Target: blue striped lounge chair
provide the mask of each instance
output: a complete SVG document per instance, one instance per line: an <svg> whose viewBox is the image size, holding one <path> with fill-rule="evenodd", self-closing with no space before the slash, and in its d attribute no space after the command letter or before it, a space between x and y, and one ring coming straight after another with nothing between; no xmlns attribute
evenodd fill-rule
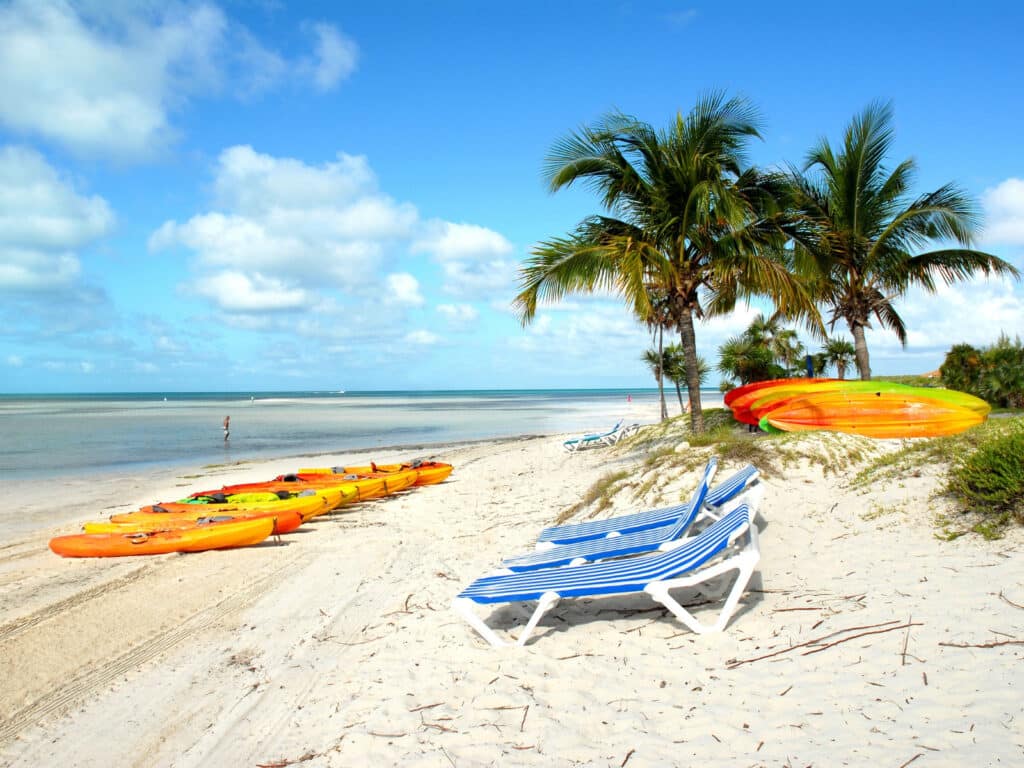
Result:
<svg viewBox="0 0 1024 768"><path fill-rule="evenodd" d="M544 549L557 545L568 544L636 532L673 524L681 517L690 513L688 503L605 519L573 523L545 528L538 537L536 549ZM722 506L735 498L758 481L759 471L752 465L748 464L723 481L710 488L704 500L704 513L714 517L720 516ZM708 463L718 460L713 457Z"/></svg>
<svg viewBox="0 0 1024 768"><path fill-rule="evenodd" d="M587 434L580 437L564 441L563 446L567 451L571 453L584 448L613 444L619 436L620 429L622 425L622 419L609 430L603 433L599 433Z"/></svg>
<svg viewBox="0 0 1024 768"><path fill-rule="evenodd" d="M586 562L667 550L680 546L684 537L704 507L704 502L711 481L717 469L717 460L713 459L708 462L703 475L689 503L685 505L685 511L673 524L620 535L555 546L506 559L502 567L509 572L518 572L565 565L577 565ZM756 512L757 505L752 503Z"/></svg>
<svg viewBox="0 0 1024 768"><path fill-rule="evenodd" d="M474 581L454 598L452 608L493 647L507 645L475 612L476 606L535 601L537 605L515 644L522 646L527 642L543 615L564 598L597 597L646 593L663 605L681 622L696 633L723 631L733 614L760 557L753 509L745 503L740 505L676 549L649 555L520 573L487 576ZM670 594L671 590L702 585L734 570L738 573L716 619L710 624L701 623Z"/></svg>

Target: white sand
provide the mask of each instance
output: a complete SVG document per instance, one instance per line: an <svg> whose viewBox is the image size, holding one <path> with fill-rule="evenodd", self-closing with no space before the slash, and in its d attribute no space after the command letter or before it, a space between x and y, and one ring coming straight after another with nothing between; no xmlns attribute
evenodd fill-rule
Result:
<svg viewBox="0 0 1024 768"><path fill-rule="evenodd" d="M121 560L63 560L45 550L49 529L0 548L0 763L16 765L120 766L349 765L751 765L1010 766L1024 763L1024 644L958 649L941 643L989 643L1024 639L1024 538L1018 530L996 543L971 535L946 543L934 537L930 494L937 482L929 470L865 492L809 466L766 477L759 571L726 632L694 636L645 597L565 601L546 617L527 648L490 649L448 606L459 589L507 556L531 547L537 532L609 470L638 467L643 457L599 449L568 456L554 437L455 447L437 456L457 466L448 482L336 513L274 543L244 550ZM225 469L201 479L154 474L128 503L110 488L97 489L76 523L142 501L181 495L181 487L262 478L297 467L285 460ZM649 489L643 500L618 497L615 510L639 509L690 490L696 471ZM911 628L869 635L803 656L810 646L734 667L729 662L771 654L819 637L833 640L908 623ZM503 633L523 622L524 605L480 611ZM329 466L357 458L350 454L322 457ZM51 503L71 502L64 490Z"/></svg>

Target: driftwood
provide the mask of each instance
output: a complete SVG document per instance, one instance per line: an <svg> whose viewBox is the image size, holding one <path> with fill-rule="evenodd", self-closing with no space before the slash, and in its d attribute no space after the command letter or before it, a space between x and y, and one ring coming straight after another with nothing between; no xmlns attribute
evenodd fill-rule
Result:
<svg viewBox="0 0 1024 768"><path fill-rule="evenodd" d="M805 642L801 643L769 653L751 658L734 659L730 662L726 664L726 669L733 670L742 665L754 662L760 662L760 660L787 653L798 648L804 648L809 645L813 645L836 635L841 635L845 632L855 632L858 630L867 630L879 627L885 627L892 624L897 624L896 619L891 622L884 622L881 624L871 624L860 627L849 627L844 630L837 630ZM900 627L894 627L891 629L903 629ZM851 640L854 638L847 638Z"/></svg>
<svg viewBox="0 0 1024 768"><path fill-rule="evenodd" d="M951 643L943 642L937 643L941 646L963 648L992 648L1009 645L1024 645L1024 639L1016 639L1012 640L1000 641L989 643L976 644L964 643Z"/></svg>

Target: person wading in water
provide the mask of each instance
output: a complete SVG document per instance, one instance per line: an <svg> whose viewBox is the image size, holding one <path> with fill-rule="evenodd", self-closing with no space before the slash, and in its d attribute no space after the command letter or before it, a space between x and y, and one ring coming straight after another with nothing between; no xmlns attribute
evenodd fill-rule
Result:
<svg viewBox="0 0 1024 768"><path fill-rule="evenodd" d="M230 422L230 415L225 416L223 423L224 435L224 441L228 442L229 438Z"/></svg>

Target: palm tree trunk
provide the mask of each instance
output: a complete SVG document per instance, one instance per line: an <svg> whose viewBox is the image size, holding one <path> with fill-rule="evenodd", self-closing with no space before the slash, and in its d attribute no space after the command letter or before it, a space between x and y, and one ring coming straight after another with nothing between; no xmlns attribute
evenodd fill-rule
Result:
<svg viewBox="0 0 1024 768"><path fill-rule="evenodd" d="M851 322L849 327L854 338L855 358L858 371L861 379L866 381L871 379L871 372L864 328L862 324Z"/></svg>
<svg viewBox="0 0 1024 768"><path fill-rule="evenodd" d="M663 381L664 377L663 364L664 360L663 351L663 326L658 325L658 356L657 377L660 399L660 420L665 421L668 417L666 401L664 391Z"/></svg>
<svg viewBox="0 0 1024 768"><path fill-rule="evenodd" d="M679 404L681 410L681 414L685 414L685 410L681 394L681 388L680 384L678 380L673 380L677 391L677 396Z"/></svg>
<svg viewBox="0 0 1024 768"><path fill-rule="evenodd" d="M846 362L843 360L837 360L835 364L836 364L837 374L840 381L845 379L846 366Z"/></svg>
<svg viewBox="0 0 1024 768"><path fill-rule="evenodd" d="M691 420L691 428L694 433L702 433L704 429L704 422L701 404L700 387L700 375L698 367L698 359L693 321L692 309L686 308L680 315L679 329L682 352L686 367L686 374Z"/></svg>

